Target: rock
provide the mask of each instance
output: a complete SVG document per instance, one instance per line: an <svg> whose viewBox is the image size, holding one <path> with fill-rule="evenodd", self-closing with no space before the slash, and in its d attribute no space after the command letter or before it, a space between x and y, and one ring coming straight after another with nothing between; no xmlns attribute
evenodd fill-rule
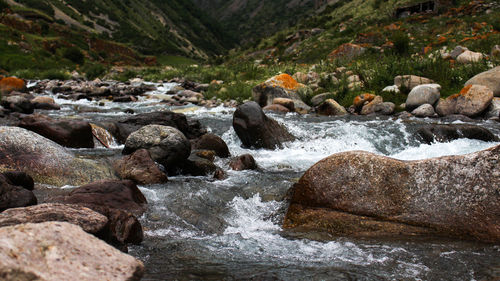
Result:
<svg viewBox="0 0 500 281"><path fill-rule="evenodd" d="M226 158L230 156L229 148L223 139L216 135L212 134L206 134L191 142L192 149L197 150L213 150L217 156L222 158Z"/></svg>
<svg viewBox="0 0 500 281"><path fill-rule="evenodd" d="M440 96L440 90L439 92L440 87L439 85L435 86L437 84L425 84L414 87L408 95L406 102L406 107L407 111L412 111L422 105L427 104L433 105L439 100Z"/></svg>
<svg viewBox="0 0 500 281"><path fill-rule="evenodd" d="M295 105L293 100L292 99L284 98L276 98L273 100L273 104L277 104L286 107L290 112L294 112L295 110Z"/></svg>
<svg viewBox="0 0 500 281"><path fill-rule="evenodd" d="M489 107L493 98L493 92L488 87L480 85L468 85L463 88L460 93L451 96L444 100L440 100L436 107L436 111L440 116L444 116L454 114L459 114L471 117L479 116Z"/></svg>
<svg viewBox="0 0 500 281"><path fill-rule="evenodd" d="M294 186L292 199L284 221L284 228L293 228L299 231L326 231L333 235L362 236L409 235L422 234L441 235L496 243L500 242L500 193L497 189L500 185L500 177L498 171L500 167L500 145L496 147L467 155L441 157L417 161L402 161L361 151L354 151L335 154L319 162L309 169Z"/></svg>
<svg viewBox="0 0 500 281"><path fill-rule="evenodd" d="M334 96L332 93L326 92L328 93L317 94L319 95L314 96L311 100L311 104L315 107L319 106L321 104L326 100Z"/></svg>
<svg viewBox="0 0 500 281"><path fill-rule="evenodd" d="M262 109L265 111L271 111L277 113L289 113L290 111L289 109L281 105L277 104L273 104L271 105L266 106Z"/></svg>
<svg viewBox="0 0 500 281"><path fill-rule="evenodd" d="M350 43L347 43L340 45L337 49L331 52L328 56L331 59L337 59L346 60L348 61L353 59L365 53L366 49L358 45Z"/></svg>
<svg viewBox="0 0 500 281"><path fill-rule="evenodd" d="M425 143L430 144L434 142L450 142L450 141L462 138L475 139L490 142L500 141L493 133L487 129L482 127L473 125L457 124L451 124L447 125L443 124L433 124L431 125L427 125L417 130L416 135Z"/></svg>
<svg viewBox="0 0 500 281"><path fill-rule="evenodd" d="M227 178L227 175L226 174L222 169L218 168L215 172L213 178L216 180L223 180Z"/></svg>
<svg viewBox="0 0 500 281"><path fill-rule="evenodd" d="M54 104L55 104L55 102L53 98L46 96L38 96L31 100L31 102L35 104L37 103Z"/></svg>
<svg viewBox="0 0 500 281"><path fill-rule="evenodd" d="M400 93L399 87L395 85L391 85L393 86L388 86L383 89L382 92L399 93Z"/></svg>
<svg viewBox="0 0 500 281"><path fill-rule="evenodd" d="M487 118L500 117L500 98L496 97L494 97L487 111L486 116Z"/></svg>
<svg viewBox="0 0 500 281"><path fill-rule="evenodd" d="M3 172L1 175L7 179L10 184L18 186L23 187L23 188L31 191L34 190L34 182L32 177L26 173L25 172L13 171L6 171L8 172Z"/></svg>
<svg viewBox="0 0 500 281"><path fill-rule="evenodd" d="M302 72L297 72L291 77L294 79L299 83L307 84L308 80L308 75Z"/></svg>
<svg viewBox="0 0 500 281"><path fill-rule="evenodd" d="M436 105L435 109L436 113L440 116L445 116L454 115L456 111L456 100L454 99L446 98L448 99L443 99L441 98Z"/></svg>
<svg viewBox="0 0 500 281"><path fill-rule="evenodd" d="M148 125L134 132L127 138L123 152L123 154L129 154L139 149L147 149L153 160L169 168L185 160L189 157L191 150L191 145L188 139L180 131L173 127L158 125Z"/></svg>
<svg viewBox="0 0 500 281"><path fill-rule="evenodd" d="M160 112L155 112L139 114L126 118L128 119L121 120L115 123L105 123L99 124L111 133L120 143L124 143L130 134L147 125L160 125L173 127L179 129L188 139L194 139L199 137L206 133L206 129L202 127L198 121L188 121L185 115L180 113L176 113L169 111L162 111Z"/></svg>
<svg viewBox="0 0 500 281"><path fill-rule="evenodd" d="M411 90L417 86L420 85L427 84L431 84L434 82L433 81L427 78L417 76L413 75L404 75L402 76L396 76L394 79L394 84L400 89L405 88L409 90Z"/></svg>
<svg viewBox="0 0 500 281"><path fill-rule="evenodd" d="M77 158L68 150L52 141L25 129L17 127L0 127L0 172L12 170L23 171L29 173L36 182L58 186L69 185L78 185L101 179L111 179L116 178L109 164L102 160L94 160Z"/></svg>
<svg viewBox="0 0 500 281"><path fill-rule="evenodd" d="M160 169L157 165L151 158L149 152L145 149L140 149L129 155L116 161L113 166L116 172L120 178L124 179L128 179L133 181L138 184L144 185L164 183L168 181L167 175L163 172Z"/></svg>
<svg viewBox="0 0 500 281"><path fill-rule="evenodd" d="M234 158L230 161L229 165L231 169L236 171L249 170L256 170L258 167L255 160L253 156L249 154L245 154Z"/></svg>
<svg viewBox="0 0 500 281"><path fill-rule="evenodd" d="M274 149L278 147L282 147L282 143L295 140L294 136L290 134L287 130L276 121L266 116L260 107L256 102L248 102L238 107L233 116L233 127L236 133L242 142L243 146L259 148Z"/></svg>
<svg viewBox="0 0 500 281"><path fill-rule="evenodd" d="M119 96L113 97L113 102L122 103L130 102L134 102L138 100L134 96L126 95L122 95L124 96Z"/></svg>
<svg viewBox="0 0 500 281"><path fill-rule="evenodd" d="M2 106L6 109L10 110L10 111L22 113L27 114L31 114L33 113L35 108L33 104L29 101L29 99L21 95L14 95L10 96L2 97L0 104Z"/></svg>
<svg viewBox="0 0 500 281"><path fill-rule="evenodd" d="M374 113L378 115L392 115L395 111L395 104L391 102L381 102L383 103L376 104L374 107Z"/></svg>
<svg viewBox="0 0 500 281"><path fill-rule="evenodd" d="M29 177L27 174L21 173L12 172L10 173L6 173L0 174L0 212L10 208L23 207L37 204L37 199L31 190L33 190L33 181L26 183L26 179L20 178L19 179L20 175L24 175L24 177Z"/></svg>
<svg viewBox="0 0 500 281"><path fill-rule="evenodd" d="M92 235L85 232L78 226L64 222L47 222L36 224L24 224L0 228L0 276L5 280L140 280L144 272L144 264L131 256L120 252Z"/></svg>
<svg viewBox="0 0 500 281"><path fill-rule="evenodd" d="M487 71L480 73L476 75L470 79L465 83L465 86L477 84L477 85L481 85L486 86L493 91L494 96L496 97L500 97L500 66L491 69Z"/></svg>
<svg viewBox="0 0 500 281"><path fill-rule="evenodd" d="M465 52L466 51L468 51L468 48L459 45L455 47L451 53L450 51L450 55L452 59L456 60L458 56Z"/></svg>
<svg viewBox="0 0 500 281"><path fill-rule="evenodd" d="M26 82L22 79L21 79L14 77L4 77L0 76L0 96L4 96L14 91L24 92L26 89Z"/></svg>
<svg viewBox="0 0 500 281"><path fill-rule="evenodd" d="M367 103L372 102L375 97L375 95L367 93L363 94L362 94L355 97L353 101L353 105L356 109L357 112L361 111L362 107Z"/></svg>
<svg viewBox="0 0 500 281"><path fill-rule="evenodd" d="M316 108L317 113L320 115L333 116L340 116L348 114L345 108L332 99L326 99L321 105Z"/></svg>
<svg viewBox="0 0 500 281"><path fill-rule="evenodd" d="M107 148L108 148L114 144L115 144L115 141L112 135L105 129L95 124L91 123L90 124L90 125L92 129L92 134L94 138L94 147L100 147L101 145Z"/></svg>
<svg viewBox="0 0 500 281"><path fill-rule="evenodd" d="M33 103L35 109L46 110L60 110L60 106L56 104L48 103Z"/></svg>
<svg viewBox="0 0 500 281"><path fill-rule="evenodd" d="M53 221L66 222L80 226L86 233L96 234L104 228L108 222L108 219L104 216L88 208L76 205L71 205L55 203L47 203L34 206L19 208L8 209L0 214L0 227L10 226L19 224L30 223L39 223Z"/></svg>
<svg viewBox="0 0 500 281"><path fill-rule="evenodd" d="M492 48L491 52L491 56L493 57L500 58L500 45L496 45Z"/></svg>
<svg viewBox="0 0 500 281"><path fill-rule="evenodd" d="M432 105L427 103L421 105L412 111L411 114L417 117L425 118L426 117L432 117L436 114Z"/></svg>
<svg viewBox="0 0 500 281"><path fill-rule="evenodd" d="M466 50L456 58L456 61L460 63L468 64L471 63L475 63L481 61L483 58L484 57L482 53L469 51L470 50Z"/></svg>
<svg viewBox="0 0 500 281"><path fill-rule="evenodd" d="M23 117L17 126L27 129L45 137L65 147L78 148L94 148L94 143L91 126L88 122L75 120L55 120L47 116L36 114Z"/></svg>
<svg viewBox="0 0 500 281"><path fill-rule="evenodd" d="M375 96L375 97L372 101L362 107L360 114L363 115L367 115L375 113L376 106L383 103L383 98L380 96Z"/></svg>
<svg viewBox="0 0 500 281"><path fill-rule="evenodd" d="M272 77L266 81L254 87L252 91L252 96L254 100L262 107L273 104L274 98L287 98L292 100L296 103L303 103L299 94L300 91L307 91L307 87L303 84L299 83L288 74L281 74L276 76ZM308 106L304 104L301 107ZM297 104L294 106L297 107Z"/></svg>
<svg viewBox="0 0 500 281"><path fill-rule="evenodd" d="M193 151L189 158L183 161L178 165L169 169L169 175L177 175L179 174L197 176L206 176L212 174L217 170L217 166L213 162L208 159L204 157L200 157L197 153L197 151Z"/></svg>

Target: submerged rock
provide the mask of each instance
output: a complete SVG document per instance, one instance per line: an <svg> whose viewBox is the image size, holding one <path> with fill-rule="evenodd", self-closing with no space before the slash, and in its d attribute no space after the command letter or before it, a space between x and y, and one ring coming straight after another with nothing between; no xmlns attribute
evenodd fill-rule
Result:
<svg viewBox="0 0 500 281"><path fill-rule="evenodd" d="M128 280L140 280L144 272L144 264L131 256L120 252L92 235L85 232L78 226L64 222L46 222L35 224L23 224L0 228L0 277L4 280Z"/></svg>
<svg viewBox="0 0 500 281"><path fill-rule="evenodd" d="M442 124L433 124L431 125L426 125L418 130L416 133L425 143L430 144L434 142L447 142L458 139L462 138L475 139L485 141L494 142L499 140L492 132L485 128L478 126L473 125L455 124L446 125Z"/></svg>
<svg viewBox="0 0 500 281"><path fill-rule="evenodd" d="M366 152L356 151L335 154L317 163L308 170L294 187L292 199L284 221L284 227L304 231L325 231L335 235L368 236L429 234L477 240L496 243L500 242L500 173L500 145L496 147L467 155L442 157L416 161L402 161Z"/></svg>
<svg viewBox="0 0 500 281"><path fill-rule="evenodd" d="M99 161L77 158L68 150L56 143L35 133L19 127L3 127L0 127L0 172L14 170L27 172L37 182L58 186L69 185L79 185L102 179L111 179L116 178L110 164L103 161Z"/></svg>
<svg viewBox="0 0 500 281"><path fill-rule="evenodd" d="M276 121L266 116L258 104L254 102L248 102L238 107L233 116L233 128L245 147L250 147L272 149L282 147L282 142L293 141L295 138L287 130Z"/></svg>

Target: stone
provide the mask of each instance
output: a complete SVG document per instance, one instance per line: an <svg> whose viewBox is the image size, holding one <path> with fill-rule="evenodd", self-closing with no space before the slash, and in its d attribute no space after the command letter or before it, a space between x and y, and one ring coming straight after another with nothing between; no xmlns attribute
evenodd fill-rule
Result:
<svg viewBox="0 0 500 281"><path fill-rule="evenodd" d="M291 202L284 220L284 228L292 228L299 232L324 231L333 235L370 237L377 236L412 235L437 235L496 243L500 242L500 193L497 189L500 185L500 145L489 149L466 155L442 157L416 161L402 161L362 151L345 152L332 155L312 166L293 187Z"/></svg>
<svg viewBox="0 0 500 281"><path fill-rule="evenodd" d="M6 210L0 214L0 227L10 226L19 224L30 223L39 223L53 221L66 222L80 226L86 233L96 234L104 228L108 222L107 218L99 213L88 208L76 205L53 203L47 203L33 206L18 208L14 208Z"/></svg>
<svg viewBox="0 0 500 281"><path fill-rule="evenodd" d="M431 104L426 103L421 105L412 111L411 114L417 117L425 118L426 117L432 117L436 114L434 108Z"/></svg>
<svg viewBox="0 0 500 281"><path fill-rule="evenodd" d="M262 107L273 104L274 98L287 98L292 100L296 103L303 103L299 93L310 90L308 87L303 84L299 83L291 76L287 74L281 74L270 78L264 82L254 87L252 91L252 96L255 101ZM304 105L301 104L301 107L304 107ZM294 106L297 107L297 104Z"/></svg>
<svg viewBox="0 0 500 281"><path fill-rule="evenodd" d="M391 115L395 112L395 108L396 108L395 104L391 102L381 102L383 103L376 104L374 107L374 113L378 115Z"/></svg>
<svg viewBox="0 0 500 281"><path fill-rule="evenodd" d="M391 85L393 86L388 86L383 89L382 92L396 93L400 93L399 87L395 85Z"/></svg>
<svg viewBox="0 0 500 281"><path fill-rule="evenodd" d="M466 50L456 58L456 60L457 62L465 64L476 63L480 61L484 58L483 54L478 52L474 52L467 50Z"/></svg>
<svg viewBox="0 0 500 281"><path fill-rule="evenodd" d="M38 114L34 114L22 118L18 125L18 126L34 132L47 138L63 146L73 148L94 148L94 143L91 125L88 122L68 119L69 120L55 120L47 116Z"/></svg>
<svg viewBox="0 0 500 281"><path fill-rule="evenodd" d="M468 48L459 45L455 47L450 53L451 58L455 60L457 59L457 57L466 51L468 51Z"/></svg>
<svg viewBox="0 0 500 281"><path fill-rule="evenodd" d="M345 108L332 99L327 99L320 105L316 108L316 110L319 115L334 116L342 116L348 114Z"/></svg>
<svg viewBox="0 0 500 281"><path fill-rule="evenodd" d="M416 134L424 143L429 144L436 142L450 142L450 141L463 138L474 139L490 142L500 141L492 132L485 128L478 126L474 125L462 124L429 124L431 125L426 125L421 128L417 130Z"/></svg>
<svg viewBox="0 0 500 281"><path fill-rule="evenodd" d="M436 113L440 116L445 116L454 115L456 111L456 100L447 98L448 99L443 99L441 98L436 105L435 109Z"/></svg>
<svg viewBox="0 0 500 281"><path fill-rule="evenodd" d="M26 89L26 82L22 79L21 79L14 77L6 77L0 76L0 95L4 96L14 91L24 92Z"/></svg>
<svg viewBox="0 0 500 281"><path fill-rule="evenodd" d="M353 105L356 109L357 112L361 111L362 107L367 103L372 102L375 97L375 95L367 93L363 94L362 94L355 97L353 101Z"/></svg>
<svg viewBox="0 0 500 281"><path fill-rule="evenodd" d="M96 125L97 124L90 123L90 125L92 129L92 134L94 138L94 147L98 147L103 146L107 148L109 148L116 143L112 135L105 129L100 126Z"/></svg>
<svg viewBox="0 0 500 281"><path fill-rule="evenodd" d="M236 171L249 170L256 170L258 167L255 160L253 156L249 154L245 154L234 158L230 161L229 165L231 169Z"/></svg>
<svg viewBox="0 0 500 281"><path fill-rule="evenodd" d="M139 149L147 149L152 159L166 167L175 166L176 164L185 160L189 157L191 150L191 144L181 131L173 127L158 125L147 125L129 135L125 143L123 154L129 154Z"/></svg>
<svg viewBox="0 0 500 281"><path fill-rule="evenodd" d="M262 109L265 111L269 111L277 113L289 113L290 111L289 109L281 105L277 104L273 104L271 105L266 106Z"/></svg>
<svg viewBox="0 0 500 281"><path fill-rule="evenodd" d="M134 181L135 183L143 185L164 183L168 181L168 177L158 166L151 158L149 152L145 149L139 149L130 155L126 156L119 160L115 161L113 165L114 169L120 178L124 179L128 179Z"/></svg>
<svg viewBox="0 0 500 281"><path fill-rule="evenodd" d="M193 151L189 158L183 161L178 165L168 170L169 175L177 175L179 174L197 176L206 176L212 174L217 170L217 166L210 160L205 157L201 157L196 153L200 151Z"/></svg>
<svg viewBox="0 0 500 281"><path fill-rule="evenodd" d="M225 158L230 157L229 149L226 143L223 139L216 135L208 133L210 134L206 134L195 140L191 141L191 146L193 150L213 150L218 157Z"/></svg>
<svg viewBox="0 0 500 281"><path fill-rule="evenodd" d="M19 173L6 173L0 174L0 212L10 208L23 207L37 204L37 199L31 190L33 190L33 181L26 183L24 179L19 179ZM23 173L22 173L23 176L30 177Z"/></svg>
<svg viewBox="0 0 500 281"><path fill-rule="evenodd" d="M440 86L436 84L423 84L425 85L420 85L413 88L408 95L406 102L406 108L408 111L412 111L422 105L427 104L433 105L439 100L440 96Z"/></svg>
<svg viewBox="0 0 500 281"><path fill-rule="evenodd" d="M286 107L290 112L294 112L295 110L295 105L293 100L292 99L284 98L276 98L273 100L273 104L277 104Z"/></svg>
<svg viewBox="0 0 500 281"><path fill-rule="evenodd" d="M308 80L308 77L306 73L301 72L297 72L291 77L294 79L299 83L307 84Z"/></svg>
<svg viewBox="0 0 500 281"><path fill-rule="evenodd" d="M281 147L284 142L295 140L295 137L288 132L283 126L273 119L266 116L260 107L256 102L248 102L238 107L233 116L233 127L236 133L245 147L273 149Z"/></svg>
<svg viewBox="0 0 500 281"><path fill-rule="evenodd" d="M375 98L370 102L362 107L360 114L363 115L367 115L374 114L376 106L383 103L383 98L380 96L375 96Z"/></svg>
<svg viewBox="0 0 500 281"><path fill-rule="evenodd" d="M31 114L33 113L35 108L34 106L29 99L21 95L12 95L10 96L2 97L1 102L0 100L0 105L9 110L13 112L17 112L27 114Z"/></svg>
<svg viewBox="0 0 500 281"><path fill-rule="evenodd" d="M404 75L400 76L396 76L394 79L394 84L400 89L405 88L411 91L414 88L419 85L428 84L432 84L433 82L432 80L424 77L421 77L413 75Z"/></svg>
<svg viewBox="0 0 500 281"><path fill-rule="evenodd" d="M328 56L330 59L334 59L345 60L349 61L365 53L366 49L365 48L355 44L350 43L341 44L338 48L331 52Z"/></svg>
<svg viewBox="0 0 500 281"><path fill-rule="evenodd" d="M323 102L329 98L331 98L335 95L332 93L327 92L325 93L319 94L314 96L311 100L311 103L313 107L316 107L323 103Z"/></svg>
<svg viewBox="0 0 500 281"><path fill-rule="evenodd" d="M33 178L35 182L57 186L72 185L79 185L102 179L112 179L116 178L110 164L103 160L95 160L78 158L68 150L60 145L50 140L35 133L19 127L4 127L0 126L0 172L11 171L13 170L26 172Z"/></svg>
<svg viewBox="0 0 500 281"><path fill-rule="evenodd" d="M31 100L31 102L37 104L35 103L40 103L55 104L55 102L53 98L46 96L38 96Z"/></svg>
<svg viewBox="0 0 500 281"><path fill-rule="evenodd" d="M451 96L444 100L440 100L436 107L436 112L441 116L456 114L464 115L470 117L475 117L480 115L488 109L493 99L493 92L488 87L480 85L468 85L463 88L460 93Z"/></svg>
<svg viewBox="0 0 500 281"><path fill-rule="evenodd" d="M496 97L494 97L489 107L485 116L488 118L500 117L500 98Z"/></svg>
<svg viewBox="0 0 500 281"><path fill-rule="evenodd" d="M480 73L476 75L470 79L465 83L465 86L477 84L477 85L481 85L486 86L493 91L494 96L496 97L500 97L500 66L491 69L487 71Z"/></svg>
<svg viewBox="0 0 500 281"><path fill-rule="evenodd" d="M79 226L64 222L46 222L35 224L30 223L0 228L0 277L4 280L115 280L140 280L144 272L144 265L140 261L129 255L123 253L90 234L83 231Z"/></svg>

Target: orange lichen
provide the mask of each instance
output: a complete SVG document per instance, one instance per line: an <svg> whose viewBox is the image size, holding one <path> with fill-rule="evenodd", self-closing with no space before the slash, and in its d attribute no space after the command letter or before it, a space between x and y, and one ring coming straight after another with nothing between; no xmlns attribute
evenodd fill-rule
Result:
<svg viewBox="0 0 500 281"><path fill-rule="evenodd" d="M473 85L469 85L465 86L460 92L459 95L463 95L467 94L472 86Z"/></svg>
<svg viewBox="0 0 500 281"><path fill-rule="evenodd" d="M365 93L355 97L353 101L353 105L357 108L362 106L365 102L371 102L375 97L375 95L367 93Z"/></svg>
<svg viewBox="0 0 500 281"><path fill-rule="evenodd" d="M297 90L302 85L296 81L293 77L288 74L284 73L286 74L281 74L276 76L271 79L271 86L276 87L281 87L288 90Z"/></svg>
<svg viewBox="0 0 500 281"><path fill-rule="evenodd" d="M0 80L0 92L4 94L9 93L13 91L19 91L23 90L26 86L26 84L24 80L14 77L7 77Z"/></svg>

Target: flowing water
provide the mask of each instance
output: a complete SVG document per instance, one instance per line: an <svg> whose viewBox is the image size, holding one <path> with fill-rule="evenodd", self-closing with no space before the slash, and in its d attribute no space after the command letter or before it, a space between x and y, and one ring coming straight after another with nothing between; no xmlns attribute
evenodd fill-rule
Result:
<svg viewBox="0 0 500 281"><path fill-rule="evenodd" d="M271 116L287 127L298 139L279 150L254 150L244 149L231 126L233 110L229 108L199 109L185 107L176 109L184 112L190 118L199 120L212 132L222 137L227 143L233 156L249 153L253 155L261 169L254 171L229 171L228 160L218 159L216 164L228 172L227 180L215 181L208 177L192 177L188 176L170 177L167 184L140 187L149 202L148 211L140 218L145 231L145 239L141 245L130 247L130 253L143 261L146 266L145 280L446 280L498 280L500 276L500 245L433 238L355 239L318 235L315 240L281 229L281 223L287 207L287 191L309 167L323 158L340 151L363 150L404 160L422 159L446 155L464 154L492 147L498 143L464 139L447 143L421 144L413 134L422 124L439 122L431 119L414 119L405 121L389 118L365 117L319 117L312 115L301 116L294 114ZM63 105L63 110L52 115L70 117L77 116L96 121L125 116L124 109L133 109L136 113L169 109L155 100L144 98L138 102L122 104L108 102L100 106L96 102L56 100ZM500 136L500 126L495 121L483 121L478 123ZM166 84L152 95L163 95L172 85ZM97 154L110 154L101 149L91 151ZM116 147L113 153L119 153L121 147Z"/></svg>

